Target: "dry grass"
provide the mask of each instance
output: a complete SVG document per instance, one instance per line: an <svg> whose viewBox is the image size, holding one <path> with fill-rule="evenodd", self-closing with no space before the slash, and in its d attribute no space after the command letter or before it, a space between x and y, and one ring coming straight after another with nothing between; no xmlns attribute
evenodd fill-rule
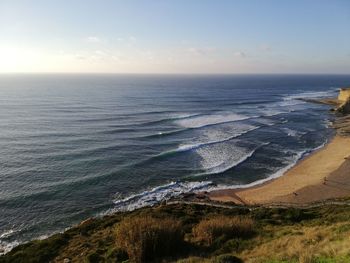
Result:
<svg viewBox="0 0 350 263"><path fill-rule="evenodd" d="M284 260L288 260L288 262L313 263L322 261L316 261L317 258L332 258L349 255L350 251L350 239L349 232L339 233L333 229L341 228L341 224L325 227L315 226L317 227L299 227L298 230L296 226L288 227L290 231L285 231L286 235L277 233L276 229L270 229L277 234L270 241L262 240L260 244L251 250L243 252L241 256L247 263L252 262L267 262L266 259ZM348 261L340 259L333 262L349 262Z"/></svg>
<svg viewBox="0 0 350 263"><path fill-rule="evenodd" d="M243 263L243 261L236 257L232 255L228 254L222 254L224 255L215 256L209 259L208 258L196 257L190 257L186 259L179 260L175 263Z"/></svg>
<svg viewBox="0 0 350 263"><path fill-rule="evenodd" d="M234 216L236 217L220 216L216 216L216 217L201 221L200 223L193 228L193 235L196 241L200 242L209 246L218 238L226 239L235 238L245 238L251 236L254 232L254 221L247 217L242 217Z"/></svg>
<svg viewBox="0 0 350 263"><path fill-rule="evenodd" d="M183 236L181 224L178 220L170 219L158 219L148 216L143 217L139 216L139 217L128 218L122 221L116 228L116 238L117 246L125 250L128 254L130 259L136 262L143 262L152 261L158 258L169 256L174 252L178 253L183 243Z"/></svg>
<svg viewBox="0 0 350 263"><path fill-rule="evenodd" d="M0 256L0 263L61 262L68 259L72 262L104 262L108 263L119 262L149 261L154 262L173 262L180 258L180 263L217 263L228 262L228 257L236 256L246 263L350 263L350 207L346 205L342 206L329 205L302 210L298 209L262 208L251 210L217 208L192 205L176 204L142 209L129 213L119 213L101 218L92 219L69 230L62 234L58 234L41 241L34 241L21 245L4 256ZM206 243L212 242L211 247L203 246L197 242ZM187 243L182 243L182 230L185 234ZM182 221L163 219L156 218L176 218ZM254 218L256 226L252 221L248 218ZM255 227L255 234L250 236ZM235 233L234 228L240 230ZM237 218L237 215L246 216Z"/></svg>

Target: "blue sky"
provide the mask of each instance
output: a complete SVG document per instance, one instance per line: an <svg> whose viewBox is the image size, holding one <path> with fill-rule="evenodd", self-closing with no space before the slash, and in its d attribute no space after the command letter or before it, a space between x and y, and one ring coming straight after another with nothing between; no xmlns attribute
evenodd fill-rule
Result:
<svg viewBox="0 0 350 263"><path fill-rule="evenodd" d="M126 0L122 1L102 0L59 0L0 0L0 72L97 72L120 73L341 73L350 74L350 1L346 0L263 1L231 0L210 1L204 0L152 0L147 1Z"/></svg>

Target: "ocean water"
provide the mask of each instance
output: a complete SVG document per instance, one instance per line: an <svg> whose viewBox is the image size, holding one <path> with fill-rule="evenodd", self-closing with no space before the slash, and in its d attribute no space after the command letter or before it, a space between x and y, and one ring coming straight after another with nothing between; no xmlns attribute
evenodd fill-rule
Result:
<svg viewBox="0 0 350 263"><path fill-rule="evenodd" d="M8 249L16 244L55 233L92 216L150 205L185 192L252 185L281 175L303 157L326 143L333 133L329 126L332 117L327 106L303 102L297 98L335 96L338 88L350 82L350 76L331 76L283 75L201 76L111 75L1 75L0 80L0 249Z"/></svg>

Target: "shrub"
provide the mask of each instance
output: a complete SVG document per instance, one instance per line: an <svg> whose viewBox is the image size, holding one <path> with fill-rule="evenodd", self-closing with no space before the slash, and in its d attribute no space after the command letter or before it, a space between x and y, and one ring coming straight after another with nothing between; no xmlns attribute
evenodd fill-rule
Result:
<svg viewBox="0 0 350 263"><path fill-rule="evenodd" d="M215 240L219 238L223 240L227 240L231 238L246 238L250 236L254 233L254 223L252 219L245 217L236 217L218 216L213 218L202 221L193 228L193 235L196 240L203 243L207 245L211 245Z"/></svg>
<svg viewBox="0 0 350 263"><path fill-rule="evenodd" d="M90 254L87 257L87 262L92 263L97 263L102 261L102 258L98 253L94 252Z"/></svg>
<svg viewBox="0 0 350 263"><path fill-rule="evenodd" d="M144 217L125 218L117 227L116 232L116 238L117 246L126 251L130 259L136 262L145 262L166 256L170 256L172 251L177 253L183 243L183 234L180 222L173 219L158 219L148 216Z"/></svg>
<svg viewBox="0 0 350 263"><path fill-rule="evenodd" d="M214 258L209 262L211 263L242 263L244 262L240 259L232 255L228 254L225 254L218 256Z"/></svg>
<svg viewBox="0 0 350 263"><path fill-rule="evenodd" d="M208 260L204 258L191 256L191 257L183 259L176 261L176 263L208 263Z"/></svg>
<svg viewBox="0 0 350 263"><path fill-rule="evenodd" d="M128 258L128 254L123 250L119 248L110 248L107 252L105 256L106 258L106 262L123 262L127 260Z"/></svg>

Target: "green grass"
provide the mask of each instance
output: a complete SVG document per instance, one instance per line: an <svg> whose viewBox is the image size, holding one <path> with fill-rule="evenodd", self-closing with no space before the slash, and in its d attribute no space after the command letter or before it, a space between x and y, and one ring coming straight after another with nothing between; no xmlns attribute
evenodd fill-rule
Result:
<svg viewBox="0 0 350 263"><path fill-rule="evenodd" d="M44 240L30 242L19 246L0 258L0 263L33 262L61 262L65 259L69 259L73 262L179 262L185 263L206 262L212 263L237 262L280 263L292 262L317 263L350 262L350 207L326 205L322 207L306 209L259 208L251 210L245 207L230 209L196 205L175 204L158 206L153 208L145 208L125 213L119 213L101 218L91 219L61 234L57 234ZM127 245L121 243L129 234L129 241ZM144 251L136 257L132 251ZM141 238L147 243L133 242Z"/></svg>

